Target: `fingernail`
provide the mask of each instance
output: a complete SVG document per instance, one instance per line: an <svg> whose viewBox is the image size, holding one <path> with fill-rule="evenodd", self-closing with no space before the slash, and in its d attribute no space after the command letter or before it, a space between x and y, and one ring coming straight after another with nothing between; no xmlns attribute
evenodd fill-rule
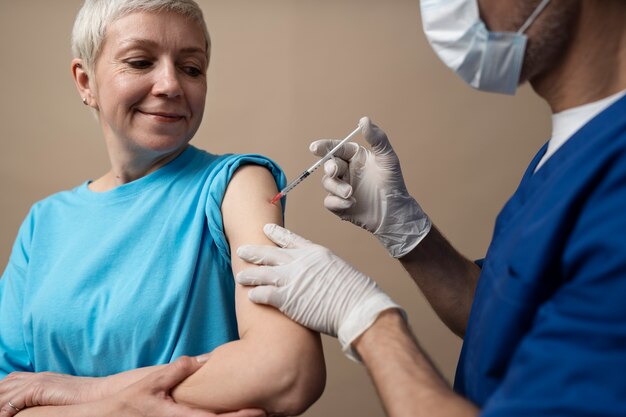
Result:
<svg viewBox="0 0 626 417"><path fill-rule="evenodd" d="M208 361L210 356L210 354L205 354L197 356L196 357L196 361L200 363L204 363Z"/></svg>
<svg viewBox="0 0 626 417"><path fill-rule="evenodd" d="M347 184L344 184L339 187L339 190L344 198L348 198L351 194L352 192L352 188L351 186Z"/></svg>

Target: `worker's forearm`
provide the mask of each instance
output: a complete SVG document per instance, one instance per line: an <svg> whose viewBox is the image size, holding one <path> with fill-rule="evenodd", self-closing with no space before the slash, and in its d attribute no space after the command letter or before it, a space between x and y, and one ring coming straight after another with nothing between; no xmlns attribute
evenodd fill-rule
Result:
<svg viewBox="0 0 626 417"><path fill-rule="evenodd" d="M352 344L359 353L373 380L388 416L439 417L468 417L477 416L479 410L471 403L454 393L419 347L405 321L396 310L390 310L381 314L373 326Z"/></svg>
<svg viewBox="0 0 626 417"><path fill-rule="evenodd" d="M445 324L456 334L463 338L465 332L476 286L481 269L473 262L461 255L441 234L434 224L431 231L415 249L400 259L403 266L420 288L435 311Z"/></svg>

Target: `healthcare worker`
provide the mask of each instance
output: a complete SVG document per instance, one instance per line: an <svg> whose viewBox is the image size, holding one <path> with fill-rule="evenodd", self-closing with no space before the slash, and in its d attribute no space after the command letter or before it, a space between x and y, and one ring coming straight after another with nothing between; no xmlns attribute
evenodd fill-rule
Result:
<svg viewBox="0 0 626 417"><path fill-rule="evenodd" d="M453 391L449 388L410 332L402 310L369 278L326 249L280 227L267 224L264 232L281 247L241 246L238 256L265 267L239 272L238 282L258 286L249 293L253 301L273 305L295 320L315 330L337 336L349 356L365 363L389 416L626 416L626 111L626 0L421 0L421 12L426 35L438 56L471 86L486 91L513 94L519 84L528 80L535 91L549 103L553 113L552 137L531 162L518 188L497 217L493 238L484 261L472 262L457 253L406 190L398 159L383 131L365 119L361 120L362 131L370 147L346 146L337 159L325 166L326 207L342 218L371 231L408 271L444 323L464 340ZM323 155L334 142L317 140L311 147L314 153Z"/></svg>

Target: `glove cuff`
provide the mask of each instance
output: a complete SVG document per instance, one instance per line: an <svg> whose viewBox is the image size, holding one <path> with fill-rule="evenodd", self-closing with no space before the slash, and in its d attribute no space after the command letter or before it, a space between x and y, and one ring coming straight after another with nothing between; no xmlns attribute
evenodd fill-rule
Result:
<svg viewBox="0 0 626 417"><path fill-rule="evenodd" d="M380 314L384 311L391 309L398 309L406 321L407 319L406 312L386 294L381 291L366 300L351 311L340 326L338 330L338 339L346 356L350 359L358 363L362 363L361 357L352 346L352 343L368 329L372 326Z"/></svg>
<svg viewBox="0 0 626 417"><path fill-rule="evenodd" d="M398 195L388 198L386 212L383 216L383 220L377 230L373 233L387 250L392 257L399 258L405 255L414 249L423 239L428 233L432 226L431 221L414 198L409 195Z"/></svg>

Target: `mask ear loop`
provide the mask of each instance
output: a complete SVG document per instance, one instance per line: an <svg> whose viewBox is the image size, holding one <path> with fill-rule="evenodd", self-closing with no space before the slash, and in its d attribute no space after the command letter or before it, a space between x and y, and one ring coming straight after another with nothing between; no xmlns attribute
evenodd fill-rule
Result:
<svg viewBox="0 0 626 417"><path fill-rule="evenodd" d="M521 34L525 33L528 28L535 20L544 9L549 4L550 0L542 0L542 1L537 7L522 26L516 33Z"/></svg>

